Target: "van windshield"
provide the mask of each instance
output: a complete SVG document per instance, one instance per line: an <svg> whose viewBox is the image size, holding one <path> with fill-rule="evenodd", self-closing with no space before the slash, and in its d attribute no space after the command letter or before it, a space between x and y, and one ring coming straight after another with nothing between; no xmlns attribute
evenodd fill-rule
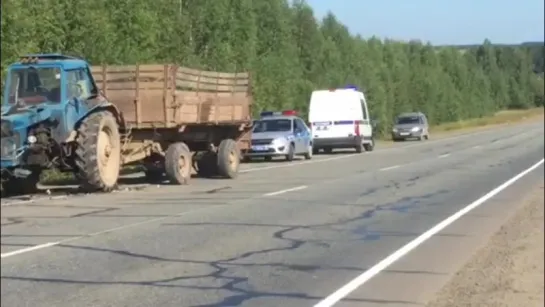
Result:
<svg viewBox="0 0 545 307"><path fill-rule="evenodd" d="M28 66L30 67L18 68L14 68L10 70L7 77L9 84L7 104L15 104L18 100L28 105L33 105L45 102L57 103L61 103L60 90L60 72L59 68L49 67L38 67Z"/></svg>
<svg viewBox="0 0 545 307"><path fill-rule="evenodd" d="M396 123L397 124L403 125L404 124L419 124L420 122L420 118L417 116L405 116L401 117L398 117Z"/></svg>
<svg viewBox="0 0 545 307"><path fill-rule="evenodd" d="M267 120L262 120L256 121L253 131L254 133L273 132L288 132L292 130L292 120L288 119L271 119Z"/></svg>

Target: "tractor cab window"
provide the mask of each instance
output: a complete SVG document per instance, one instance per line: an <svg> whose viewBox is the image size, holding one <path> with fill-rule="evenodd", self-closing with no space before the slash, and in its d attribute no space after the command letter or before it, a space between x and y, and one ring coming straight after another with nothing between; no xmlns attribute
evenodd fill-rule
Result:
<svg viewBox="0 0 545 307"><path fill-rule="evenodd" d="M89 98L92 94L91 84L87 73L84 69L74 69L76 70L71 70L67 72L67 99L76 99L85 100Z"/></svg>
<svg viewBox="0 0 545 307"><path fill-rule="evenodd" d="M9 89L8 96L8 103L13 104L17 102L26 105L34 105L46 102L53 103L61 103L61 73L59 68L46 67L36 67L30 66L23 68L14 68L9 71L8 82Z"/></svg>

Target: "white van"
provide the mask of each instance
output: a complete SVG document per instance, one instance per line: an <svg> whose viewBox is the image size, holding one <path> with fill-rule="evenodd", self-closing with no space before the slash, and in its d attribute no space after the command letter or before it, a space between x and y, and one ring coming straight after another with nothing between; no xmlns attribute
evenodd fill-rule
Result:
<svg viewBox="0 0 545 307"><path fill-rule="evenodd" d="M370 119L366 100L364 94L353 87L340 89L322 90L313 91L311 96L308 116L313 140L313 149L316 154L321 150L329 154L333 149L350 148L355 148L356 152L361 153L364 149L371 152L374 148L373 126Z"/></svg>

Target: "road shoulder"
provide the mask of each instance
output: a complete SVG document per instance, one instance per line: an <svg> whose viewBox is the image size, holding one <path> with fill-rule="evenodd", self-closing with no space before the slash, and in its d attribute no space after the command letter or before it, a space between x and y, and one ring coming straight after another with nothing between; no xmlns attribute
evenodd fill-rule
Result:
<svg viewBox="0 0 545 307"><path fill-rule="evenodd" d="M463 306L472 307L491 306L528 307L544 305L544 197L543 183L539 188L534 190L529 197L523 199L524 203L515 215L497 231L487 244L473 256L471 260L466 264L438 294L436 298L427 305L431 307L440 307Z"/></svg>

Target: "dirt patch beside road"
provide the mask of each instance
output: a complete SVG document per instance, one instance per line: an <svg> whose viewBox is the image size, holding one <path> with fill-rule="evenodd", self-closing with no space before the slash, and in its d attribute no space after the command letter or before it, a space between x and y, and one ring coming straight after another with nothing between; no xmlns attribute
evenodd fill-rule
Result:
<svg viewBox="0 0 545 307"><path fill-rule="evenodd" d="M428 304L429 307L481 307L488 306L501 307L544 307L544 187L543 183L528 198L522 199L525 203L517 213L493 236L488 244L475 255L472 259L439 293L435 300Z"/></svg>

